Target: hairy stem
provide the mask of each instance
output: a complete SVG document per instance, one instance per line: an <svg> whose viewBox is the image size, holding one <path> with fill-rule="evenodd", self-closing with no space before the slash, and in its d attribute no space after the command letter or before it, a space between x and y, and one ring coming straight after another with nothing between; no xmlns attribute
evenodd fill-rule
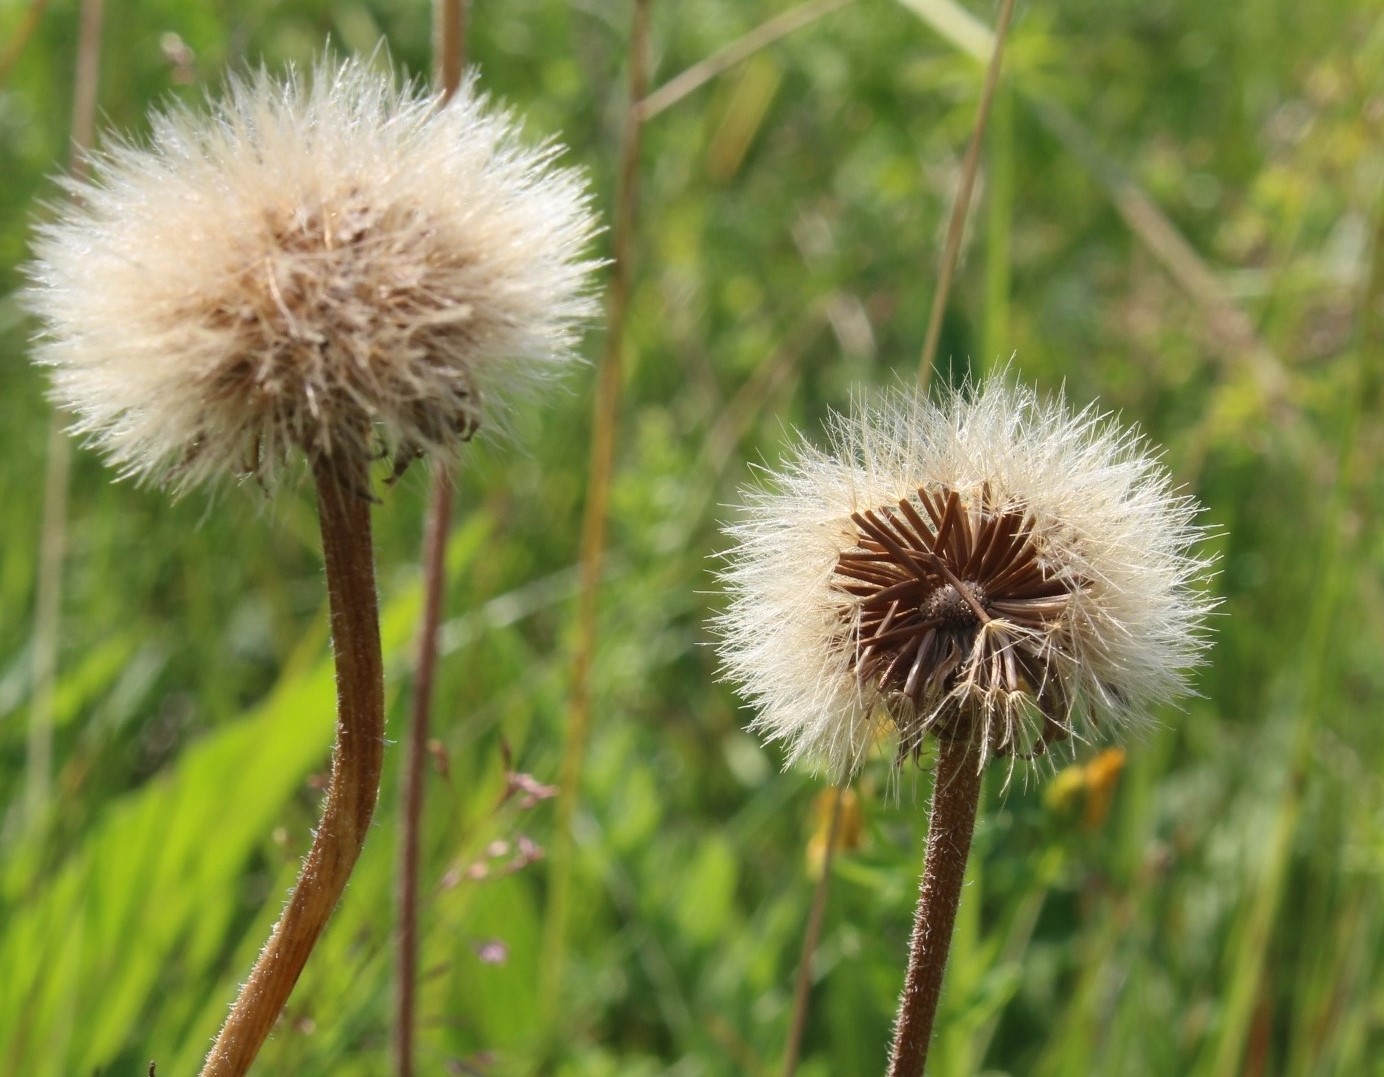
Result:
<svg viewBox="0 0 1384 1077"><path fill-rule="evenodd" d="M976 819L981 784L980 761L981 741L973 736L940 740L922 880L911 942L910 961L896 1023L888 1077L916 1077L923 1074Z"/></svg>
<svg viewBox="0 0 1384 1077"><path fill-rule="evenodd" d="M335 750L322 819L290 900L259 956L202 1068L202 1077L237 1077L246 1073L281 1012L317 940L341 896L365 840L378 795L383 751L383 679L369 502L359 493L369 480L362 467L357 475L342 475L335 464L319 461L314 467L329 596L338 703Z"/></svg>

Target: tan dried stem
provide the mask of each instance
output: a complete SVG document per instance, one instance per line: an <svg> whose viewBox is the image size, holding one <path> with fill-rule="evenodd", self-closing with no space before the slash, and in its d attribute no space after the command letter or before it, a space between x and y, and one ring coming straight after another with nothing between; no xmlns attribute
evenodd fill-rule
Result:
<svg viewBox="0 0 1384 1077"><path fill-rule="evenodd" d="M919 368L919 384L925 388L930 380L940 336L943 317L957 263L979 165L980 152L1001 67L1003 52L1014 7L1014 0L1002 0L989 61L976 118L963 162L962 173L950 219Z"/></svg>
<svg viewBox="0 0 1384 1077"><path fill-rule="evenodd" d="M398 1077L413 1077L416 1022L419 880L421 861L421 832L429 725L438 648L438 636L446 587L445 556L452 512L453 484L450 469L442 460L433 462L433 479L424 547L424 605L419 630L417 668L403 766L398 884L398 949L394 1045L395 1071ZM465 62L466 0L436 0L434 18L434 79L444 107L459 87Z"/></svg>
<svg viewBox="0 0 1384 1077"><path fill-rule="evenodd" d="M290 901L259 956L201 1070L201 1077L239 1077L247 1072L276 1021L343 892L364 843L378 796L384 741L383 675L369 503L361 493L368 488L368 471L363 464L317 460L314 469L329 598L338 705L335 750L322 817Z"/></svg>
<svg viewBox="0 0 1384 1077"><path fill-rule="evenodd" d="M46 810L51 794L54 695L62 598L63 566L67 542L67 514L71 464L71 442L65 432L71 417L57 408L50 414L36 592L33 662L33 691L26 748L24 815L33 822ZM87 152L93 144L99 77L104 0L83 0L79 21L71 135L70 172L74 179L84 179L90 169ZM35 3L29 11L38 12L43 5Z"/></svg>
<svg viewBox="0 0 1384 1077"><path fill-rule="evenodd" d="M976 819L980 792L982 738L963 734L940 738L922 879L910 949L910 961L895 1028L888 1077L919 1077L924 1071Z"/></svg>
<svg viewBox="0 0 1384 1077"><path fill-rule="evenodd" d="M433 463L433 482L423 554L423 611L419 629L418 654L413 698L403 762L402 809L400 824L399 872L397 881L398 937L396 1007L394 1034L395 1073L400 1077L411 1077L413 1072L418 954L418 918L422 809L424 794L429 723L438 648L437 642L445 594L445 557L450 527L453 487L449 470L442 461Z"/></svg>
<svg viewBox="0 0 1384 1077"><path fill-rule="evenodd" d="M646 122L666 110L704 85L770 45L819 19L840 9L853 0L808 0L798 6L778 14L672 78L638 102L636 111L639 119Z"/></svg>
<svg viewBox="0 0 1384 1077"><path fill-rule="evenodd" d="M467 16L467 0L434 0L434 84L441 94L444 102L449 101L460 85L465 63Z"/></svg>
<svg viewBox="0 0 1384 1077"><path fill-rule="evenodd" d="M634 0L629 49L629 105L623 129L612 235L612 274L608 292L605 346L599 364L580 559L580 588L576 646L572 666L572 686L550 857L550 893L544 940L541 981L545 1014L553 1015L563 980L573 851L571 831L587 743L591 712L591 670L598 630L598 599L604 559L616 430L624 368L626 323L631 290L638 197L639 164L643 122L638 106L649 86L649 0Z"/></svg>

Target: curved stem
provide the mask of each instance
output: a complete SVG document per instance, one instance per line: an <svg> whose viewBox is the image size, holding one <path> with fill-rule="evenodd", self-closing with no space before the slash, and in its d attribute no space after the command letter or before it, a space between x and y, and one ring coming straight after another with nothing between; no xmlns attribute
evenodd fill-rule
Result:
<svg viewBox="0 0 1384 1077"><path fill-rule="evenodd" d="M912 937L910 961L895 1029L888 1077L918 1077L924 1070L976 819L981 782L980 763L981 741L973 737L940 740L922 881Z"/></svg>
<svg viewBox="0 0 1384 1077"><path fill-rule="evenodd" d="M290 901L257 960L203 1066L201 1077L238 1077L246 1073L281 1012L319 936L339 900L365 840L378 793L383 752L383 677L370 522L370 503L360 494L369 480L362 467L357 475L343 475L336 464L318 461L314 466L330 606L338 701L335 750L322 818Z"/></svg>

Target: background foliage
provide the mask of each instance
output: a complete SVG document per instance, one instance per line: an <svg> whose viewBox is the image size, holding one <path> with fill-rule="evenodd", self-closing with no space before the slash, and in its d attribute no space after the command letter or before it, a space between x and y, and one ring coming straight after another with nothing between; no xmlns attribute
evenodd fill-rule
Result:
<svg viewBox="0 0 1384 1077"><path fill-rule="evenodd" d="M1020 5L963 263L941 341L951 378L999 364L1083 403L1096 395L1167 447L1167 464L1210 507L1226 605L1201 696L1133 746L1114 787L1082 769L989 786L939 1025L938 1074L1363 1074L1384 1058L1384 772L1380 378L1384 320L1384 22L1371 2L1066 2ZM593 370L581 370L512 445L481 445L464 460L428 803L422 1052L425 1073L762 1074L779 1066L812 880L807 858L821 784L758 747L707 646L719 522L756 459L774 461L791 425L814 434L854 388L914 376L945 222L983 72L974 55L990 5L855 0L722 75L650 121L591 744L579 812L571 959L555 1013L537 1004L546 872L525 843L550 844L552 803L504 796L507 767L553 782L563 739ZM90 453L76 454L63 578L51 786L31 766L26 731L35 702L35 594L50 416L14 292L29 230L67 156L76 15L74 0L53 0L26 43L18 36L37 3L0 2L0 143L0 504L0 1070L39 1075L192 1073L291 883L314 821L332 721L331 671L314 516L306 488L268 500L253 486L179 501L117 483ZM147 0L107 14L100 96L105 129L142 132L151 101L198 97L231 67L308 61L325 43L428 71L429 11L398 0L191 5ZM861 779L861 839L837 860L801 1072L877 1073L904 964L929 782L909 772L892 796L884 759ZM522 109L535 135L560 133L608 206L624 108L625 4L476 3L468 48L490 90ZM260 1068L268 1074L387 1073L396 784L389 774L375 836ZM413 474L376 511L393 730L407 710L425 475ZM785 5L703 0L654 7L655 86L746 32Z"/></svg>

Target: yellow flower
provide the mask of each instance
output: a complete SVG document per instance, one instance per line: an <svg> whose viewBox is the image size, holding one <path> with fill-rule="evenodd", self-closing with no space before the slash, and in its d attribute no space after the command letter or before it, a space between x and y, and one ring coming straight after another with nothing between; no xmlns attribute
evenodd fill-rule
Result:
<svg viewBox="0 0 1384 1077"><path fill-rule="evenodd" d="M1100 829L1108 818L1116 787L1126 762L1126 753L1122 748L1113 747L1102 751L1087 763L1068 766L1057 773L1045 791L1044 802L1050 811L1068 818L1080 813L1083 830L1092 831Z"/></svg>
<svg viewBox="0 0 1384 1077"><path fill-rule="evenodd" d="M819 792L812 803L813 830L806 848L806 862L808 873L815 878L820 877L826 862L829 842L834 853L858 849L863 843L863 815L859 795L855 790L835 787ZM834 843L832 839L832 822L840 799L840 818L837 824Z"/></svg>

